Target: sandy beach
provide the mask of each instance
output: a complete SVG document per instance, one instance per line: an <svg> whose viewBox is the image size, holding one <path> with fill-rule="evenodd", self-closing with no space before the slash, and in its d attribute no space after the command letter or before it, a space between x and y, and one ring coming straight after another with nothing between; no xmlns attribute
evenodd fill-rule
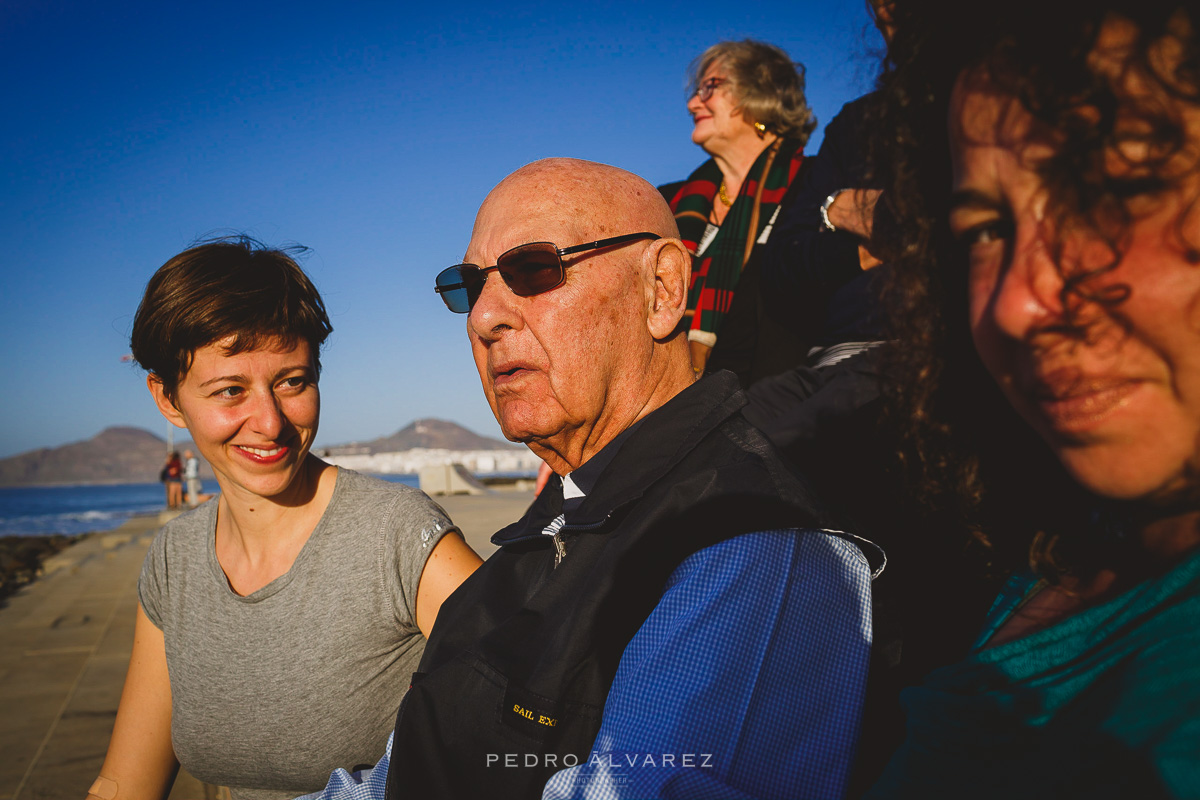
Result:
<svg viewBox="0 0 1200 800"><path fill-rule="evenodd" d="M131 649L136 602L136 582L144 555L157 529L171 517L166 514L134 517L113 532L92 534L45 561L43 576L0 602L0 721L0 800L54 800L82 798L99 771L110 736ZM489 536L521 515L533 498L530 492L495 491L484 495L436 498L464 532L468 542L485 558L494 551ZM218 787L208 786L181 772L170 798L220 798Z"/></svg>

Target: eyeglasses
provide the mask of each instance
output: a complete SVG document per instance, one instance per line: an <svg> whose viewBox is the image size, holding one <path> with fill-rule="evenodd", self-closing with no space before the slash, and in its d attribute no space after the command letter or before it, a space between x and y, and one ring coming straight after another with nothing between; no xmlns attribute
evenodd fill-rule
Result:
<svg viewBox="0 0 1200 800"><path fill-rule="evenodd" d="M714 77L702 82L696 89L695 94L699 98L700 102L705 103L709 100L716 89L723 84L728 82L727 78Z"/></svg>
<svg viewBox="0 0 1200 800"><path fill-rule="evenodd" d="M514 295L527 297L550 291L565 281L565 266L562 256L598 249L618 246L641 240L658 240L660 236L648 231L609 238L565 248L558 248L552 242L537 242L520 245L502 253L498 258L495 266L485 267L464 263L447 268L438 274L435 281L435 292L439 293L449 310L455 313L468 313L474 306L482 291L487 273L497 270Z"/></svg>

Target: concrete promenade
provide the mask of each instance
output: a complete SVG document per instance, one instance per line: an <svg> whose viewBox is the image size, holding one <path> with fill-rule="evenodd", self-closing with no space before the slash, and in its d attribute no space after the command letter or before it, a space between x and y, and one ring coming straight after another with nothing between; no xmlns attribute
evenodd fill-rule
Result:
<svg viewBox="0 0 1200 800"><path fill-rule="evenodd" d="M0 800L81 800L100 769L111 732L131 650L136 603L136 583L142 561L155 532L169 516L135 517L113 532L93 535L46 561L46 574L0 604ZM494 550L488 539L500 527L518 518L532 500L532 493L499 491L480 496L455 496L436 498L463 530L469 543L485 558ZM227 793L181 772L170 798L228 798Z"/></svg>

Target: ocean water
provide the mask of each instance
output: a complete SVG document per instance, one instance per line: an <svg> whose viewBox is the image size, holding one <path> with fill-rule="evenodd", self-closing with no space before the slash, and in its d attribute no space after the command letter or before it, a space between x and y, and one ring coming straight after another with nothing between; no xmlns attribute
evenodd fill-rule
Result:
<svg viewBox="0 0 1200 800"><path fill-rule="evenodd" d="M114 529L135 514L156 512L165 508L165 490L162 484L154 483L36 487L0 487L0 536L35 536L55 534L73 534ZM416 475L380 475L383 480L418 486ZM205 480L203 484L203 493L216 493L220 488L214 480Z"/></svg>

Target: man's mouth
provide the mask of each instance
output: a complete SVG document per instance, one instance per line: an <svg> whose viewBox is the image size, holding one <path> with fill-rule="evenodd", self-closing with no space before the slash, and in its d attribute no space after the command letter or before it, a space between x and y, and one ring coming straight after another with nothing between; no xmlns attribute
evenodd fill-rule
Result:
<svg viewBox="0 0 1200 800"><path fill-rule="evenodd" d="M530 367L522 364L504 364L494 372L493 385L499 387L511 382L517 380L523 376L529 374L533 371Z"/></svg>

